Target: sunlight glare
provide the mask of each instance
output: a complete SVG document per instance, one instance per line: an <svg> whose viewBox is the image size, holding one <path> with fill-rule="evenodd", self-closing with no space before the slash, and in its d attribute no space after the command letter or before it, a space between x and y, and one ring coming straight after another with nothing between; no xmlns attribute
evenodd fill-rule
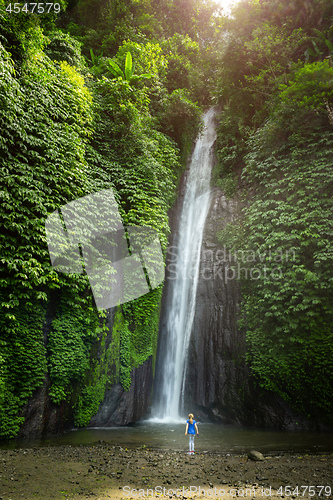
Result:
<svg viewBox="0 0 333 500"><path fill-rule="evenodd" d="M237 3L237 0L214 0L216 4L220 6L223 10L224 13L230 13L231 8Z"/></svg>

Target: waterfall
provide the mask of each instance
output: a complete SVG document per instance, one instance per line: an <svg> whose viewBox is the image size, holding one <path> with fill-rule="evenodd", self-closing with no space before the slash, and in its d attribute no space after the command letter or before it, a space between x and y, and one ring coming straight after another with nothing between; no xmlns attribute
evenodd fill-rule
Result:
<svg viewBox="0 0 333 500"><path fill-rule="evenodd" d="M163 352L159 354L160 362L158 368L160 372L159 377L160 381L158 393L154 398L155 402L152 412L153 418L179 420L183 405L184 397L184 386L186 378L188 349L194 317L196 301L196 293L199 275L200 261L200 253L204 228L210 200L210 180L213 161L212 146L216 137L214 119L216 111L212 108L204 114L204 131L198 138L192 155L187 178L184 198L178 230L177 245L170 248L169 252L172 257L169 264L169 298L165 330Z"/></svg>

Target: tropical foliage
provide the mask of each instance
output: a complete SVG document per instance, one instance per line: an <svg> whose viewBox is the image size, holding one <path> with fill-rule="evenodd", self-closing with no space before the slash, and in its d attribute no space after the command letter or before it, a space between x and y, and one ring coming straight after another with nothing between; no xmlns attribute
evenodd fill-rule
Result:
<svg viewBox="0 0 333 500"><path fill-rule="evenodd" d="M264 4L243 2L235 9L235 18L229 21L228 41L224 50L216 92L223 108L218 139L218 164L214 173L215 183L242 197L244 206L237 222L218 234L221 240L241 256L234 269L241 282L243 296L241 321L247 332L247 361L260 386L279 395L292 406L309 416L332 422L333 347L332 228L333 213L332 196L333 175L332 162L332 148L333 134L331 112L333 101L333 72L330 61L332 31L330 23L332 8L331 2L310 3L279 2L279 8L274 12L277 3L269 1Z"/></svg>
<svg viewBox="0 0 333 500"><path fill-rule="evenodd" d="M61 13L6 12L7 0L0 0L0 141L1 172L0 299L0 437L17 436L23 422L23 409L36 390L46 384L50 401L65 408L68 422L85 426L97 410L107 388L120 381L125 391L130 388L132 369L155 357L162 285L146 295L111 311L97 311L86 275L62 274L51 267L44 225L49 214L81 196L113 188L124 224L149 227L157 231L164 253L168 244L169 227L168 212L176 197L177 184L199 129L202 109L214 102L220 111L213 182L228 195L242 199L243 212L219 236L224 243L246 255L256 254L255 262L244 259L241 280L242 293L241 317L247 337L247 362L260 386L275 393L306 414L331 422L332 408L332 215L333 33L331 23L333 9L331 0L290 0L242 1L237 4L231 17L224 17L214 2L204 0L78 0L60 1Z"/></svg>
<svg viewBox="0 0 333 500"><path fill-rule="evenodd" d="M132 369L155 354L161 287L120 310L112 323L109 315L96 310L86 275L63 275L52 268L49 259L44 224L48 215L70 201L105 188L112 188L116 194L124 224L151 227L159 233L162 249L166 248L169 229L167 212L175 196L175 181L180 171L180 152L176 145L177 136L169 137L161 132L157 117L152 115L152 100L158 101L169 96L164 84L166 61L159 44L125 41L111 57L95 56L94 45L90 45L92 61L81 56L81 40L55 27L55 19L22 12L16 15L5 13L5 3L1 1L0 31L1 163L1 282L0 435L5 438L17 434L23 420L21 409L47 376L50 381L49 396L54 403L68 405L68 420L84 426L96 411L107 387L120 381L125 389L129 390ZM188 130L186 148L197 133L196 122ZM189 103L198 114L197 107L188 97ZM155 85L145 86L148 80L154 80ZM105 342L112 329L112 341ZM160 113L167 107L158 103ZM116 79L111 70L117 68ZM135 73L132 53L136 63ZM95 352L102 352L96 359Z"/></svg>

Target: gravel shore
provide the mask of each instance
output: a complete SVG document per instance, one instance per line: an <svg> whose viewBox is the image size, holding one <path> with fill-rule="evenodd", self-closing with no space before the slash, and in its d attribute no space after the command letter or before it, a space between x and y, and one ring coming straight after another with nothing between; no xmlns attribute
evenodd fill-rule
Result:
<svg viewBox="0 0 333 500"><path fill-rule="evenodd" d="M150 449L145 447L129 449L104 443L99 443L94 446L63 446L6 450L0 450L0 500L43 500L74 499L78 500L135 499L168 499L179 498L183 500L191 498L200 499L259 498L279 499L284 498L308 498L333 499L333 454L311 455L292 455L266 456L260 461L252 461L245 455L233 455L222 453L199 452L192 456L185 452Z"/></svg>

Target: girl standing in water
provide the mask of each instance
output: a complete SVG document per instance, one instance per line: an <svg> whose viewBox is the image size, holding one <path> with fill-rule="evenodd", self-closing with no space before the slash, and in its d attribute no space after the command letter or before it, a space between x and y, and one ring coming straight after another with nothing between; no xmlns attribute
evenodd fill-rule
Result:
<svg viewBox="0 0 333 500"><path fill-rule="evenodd" d="M189 454L194 454L194 440L195 434L199 435L198 428L196 422L192 413L190 413L188 417L190 418L186 421L185 437L188 433L189 437Z"/></svg>

